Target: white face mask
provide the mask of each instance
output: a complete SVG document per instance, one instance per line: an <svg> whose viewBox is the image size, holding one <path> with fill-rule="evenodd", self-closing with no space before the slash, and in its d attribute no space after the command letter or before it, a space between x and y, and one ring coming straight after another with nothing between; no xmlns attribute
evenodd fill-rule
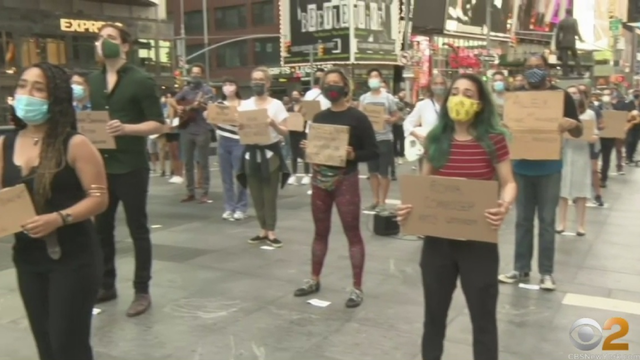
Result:
<svg viewBox="0 0 640 360"><path fill-rule="evenodd" d="M611 97L609 95L606 95L602 96L602 101L605 103L610 103L611 101Z"/></svg>

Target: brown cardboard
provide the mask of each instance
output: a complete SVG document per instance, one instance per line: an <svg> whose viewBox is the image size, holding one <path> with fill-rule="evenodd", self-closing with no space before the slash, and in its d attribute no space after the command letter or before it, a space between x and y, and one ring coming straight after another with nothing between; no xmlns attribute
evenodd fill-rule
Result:
<svg viewBox="0 0 640 360"><path fill-rule="evenodd" d="M335 166L344 167L346 164L347 147L349 142L349 126L317 124L311 123L307 140L305 152L306 161L312 164Z"/></svg>
<svg viewBox="0 0 640 360"><path fill-rule="evenodd" d="M313 121L314 116L322 110L320 101L316 100L302 100L300 103L300 112L303 116L306 121Z"/></svg>
<svg viewBox="0 0 640 360"><path fill-rule="evenodd" d="M16 186L0 190L0 212L3 216L0 216L0 238L22 231L21 226L36 216L36 214L32 200L28 191L24 183Z"/></svg>
<svg viewBox="0 0 640 360"><path fill-rule="evenodd" d="M503 122L512 130L526 129L543 130L557 130L564 113L564 91L518 91L505 93L505 101L503 109Z"/></svg>
<svg viewBox="0 0 640 360"><path fill-rule="evenodd" d="M107 111L81 111L77 113L77 119L78 131L89 139L97 149L116 149L115 137L109 135L107 131L107 124L111 121Z"/></svg>
<svg viewBox="0 0 640 360"><path fill-rule="evenodd" d="M511 131L511 138L508 144L510 153L511 160L560 160L562 155L562 143L563 139L561 134L557 128L553 130L526 130L520 129Z"/></svg>
<svg viewBox="0 0 640 360"><path fill-rule="evenodd" d="M219 125L227 125L238 126L238 112L237 107L223 104L217 104L208 104L207 109L207 121L212 124Z"/></svg>
<svg viewBox="0 0 640 360"><path fill-rule="evenodd" d="M239 111L238 116L239 127L238 132L241 144L258 145L267 145L273 142L271 136L269 126L269 118L267 108L253 110Z"/></svg>
<svg viewBox="0 0 640 360"><path fill-rule="evenodd" d="M375 131L381 132L385 130L385 120L388 116L385 107L383 106L371 104L364 104L363 107L363 111L367 116L371 122L373 127Z"/></svg>
<svg viewBox="0 0 640 360"><path fill-rule="evenodd" d="M305 127L305 120L302 114L297 112L289 112L289 115L287 119L286 125L288 130L290 131L303 132L306 130Z"/></svg>
<svg viewBox="0 0 640 360"><path fill-rule="evenodd" d="M611 138L622 139L626 138L626 130L628 115L628 113L623 111L614 111L606 110L602 112L603 116L603 122L604 128L600 132L600 138Z"/></svg>
<svg viewBox="0 0 640 360"><path fill-rule="evenodd" d="M596 134L597 122L595 121L582 121L583 128L583 132L581 136L577 138L572 137L568 132L563 132L563 137L566 139L586 142L590 142L593 140L593 136Z"/></svg>
<svg viewBox="0 0 640 360"><path fill-rule="evenodd" d="M402 233L406 235L429 236L441 237L452 240L470 240L497 243L498 239L498 231L493 229L487 221L485 211L498 207L499 187L497 181L484 181L432 176L410 175L405 175L400 178L401 203L414 206L411 213L402 225Z"/></svg>

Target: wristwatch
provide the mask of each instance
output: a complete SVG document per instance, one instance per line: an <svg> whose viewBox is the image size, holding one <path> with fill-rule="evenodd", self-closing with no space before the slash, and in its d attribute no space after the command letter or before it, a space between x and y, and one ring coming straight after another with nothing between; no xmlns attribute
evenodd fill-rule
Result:
<svg viewBox="0 0 640 360"><path fill-rule="evenodd" d="M58 216L59 215L63 222L63 225L68 225L72 223L73 222L73 218L71 214L61 212L57 212Z"/></svg>

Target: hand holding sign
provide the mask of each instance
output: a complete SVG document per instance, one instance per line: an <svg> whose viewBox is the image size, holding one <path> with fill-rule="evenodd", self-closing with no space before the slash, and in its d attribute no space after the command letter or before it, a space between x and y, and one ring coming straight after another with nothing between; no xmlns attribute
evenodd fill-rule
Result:
<svg viewBox="0 0 640 360"><path fill-rule="evenodd" d="M24 232L28 235L33 238L43 238L51 233L63 225L62 218L58 214L52 213L54 214L46 214L37 216L24 223L22 226Z"/></svg>

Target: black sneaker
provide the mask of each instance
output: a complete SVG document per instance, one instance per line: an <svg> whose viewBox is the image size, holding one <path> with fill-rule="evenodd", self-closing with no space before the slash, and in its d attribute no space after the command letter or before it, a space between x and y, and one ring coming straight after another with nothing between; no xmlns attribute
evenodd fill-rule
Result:
<svg viewBox="0 0 640 360"><path fill-rule="evenodd" d="M354 308L358 307L362 304L363 300L363 292L360 290L356 289L352 289L351 293L345 304L346 308Z"/></svg>
<svg viewBox="0 0 640 360"><path fill-rule="evenodd" d="M165 178L166 176L166 172L164 171L162 171L160 175L160 177Z"/></svg>
<svg viewBox="0 0 640 360"><path fill-rule="evenodd" d="M498 280L503 283L510 284L522 282L528 282L530 278L530 276L529 272L520 273L516 271L512 271L506 274L502 274L498 276Z"/></svg>
<svg viewBox="0 0 640 360"><path fill-rule="evenodd" d="M270 245L271 246L275 248L279 248L283 246L283 242L276 238L271 239L267 238L266 240Z"/></svg>
<svg viewBox="0 0 640 360"><path fill-rule="evenodd" d="M304 281L304 286L303 286L299 288L294 291L294 296L297 297L302 297L310 295L319 292L321 288L320 282L310 279Z"/></svg>
<svg viewBox="0 0 640 360"><path fill-rule="evenodd" d="M107 290L103 289L99 289L99 291L96 300L96 304L98 304L108 302L114 300L118 297L117 292L115 288L114 288Z"/></svg>
<svg viewBox="0 0 640 360"><path fill-rule="evenodd" d="M248 240L248 243L253 244L257 244L262 242L269 239L267 238L269 237L265 236L258 235L253 237Z"/></svg>
<svg viewBox="0 0 640 360"><path fill-rule="evenodd" d="M603 203L602 197L601 195L597 195L594 197L594 201L597 206L602 207L604 206L604 201Z"/></svg>
<svg viewBox="0 0 640 360"><path fill-rule="evenodd" d="M552 275L542 275L540 281L540 288L544 290L550 291L554 291L556 288L556 284L554 279Z"/></svg>

